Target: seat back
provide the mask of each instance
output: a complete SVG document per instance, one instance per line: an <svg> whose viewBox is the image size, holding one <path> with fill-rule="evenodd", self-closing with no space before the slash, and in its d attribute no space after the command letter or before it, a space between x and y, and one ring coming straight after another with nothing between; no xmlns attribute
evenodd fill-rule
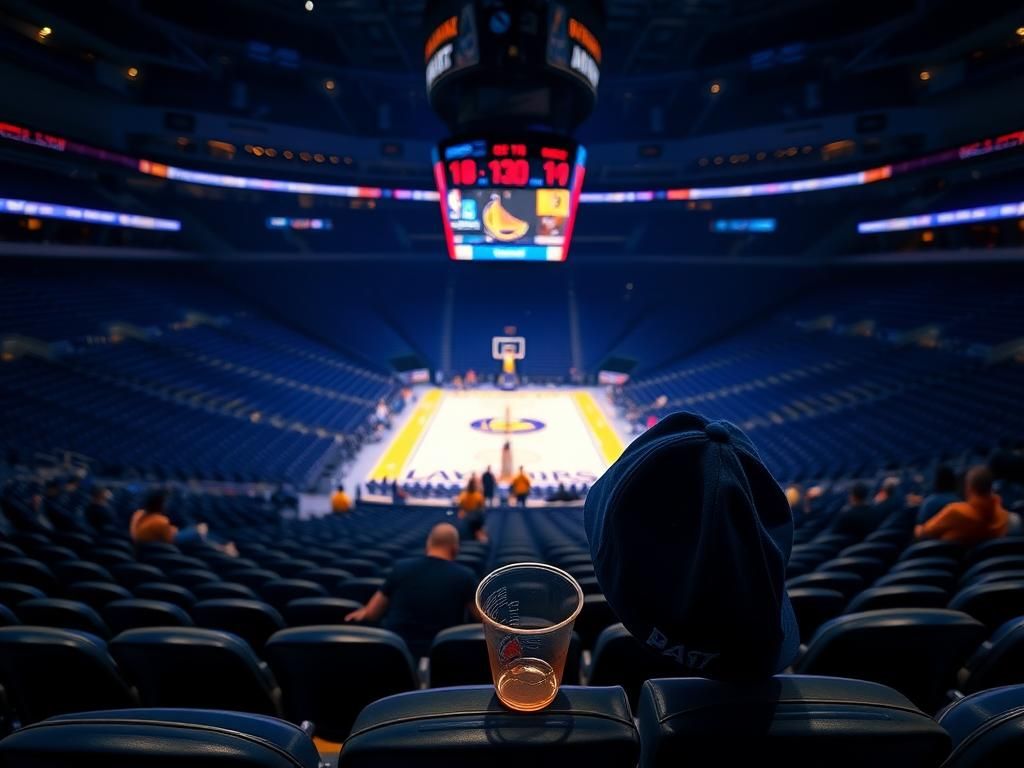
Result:
<svg viewBox="0 0 1024 768"><path fill-rule="evenodd" d="M13 608L19 603L23 601L38 598L42 598L46 596L44 591L36 587L20 583L4 581L0 583L0 603Z"/></svg>
<svg viewBox="0 0 1024 768"><path fill-rule="evenodd" d="M17 614L23 624L58 628L88 632L105 640L110 638L110 630L97 612L86 604L72 600L49 598L39 598L20 603L17 608Z"/></svg>
<svg viewBox="0 0 1024 768"><path fill-rule="evenodd" d="M870 588L857 594L847 607L845 612L849 613L898 608L944 608L948 601L948 592L938 587L923 585L896 585Z"/></svg>
<svg viewBox="0 0 1024 768"><path fill-rule="evenodd" d="M589 594L584 596L584 602L581 611L574 624L574 630L579 634L582 648L592 650L600 633L609 626L620 622L612 611L604 595L600 594Z"/></svg>
<svg viewBox="0 0 1024 768"><path fill-rule="evenodd" d="M873 681L895 688L924 710L935 711L941 706L946 690L952 686L956 672L984 638L986 631L981 623L963 613L940 609L893 609L850 614L829 621L818 630L794 668L797 673L838 676Z"/></svg>
<svg viewBox="0 0 1024 768"><path fill-rule="evenodd" d="M1001 686L1024 684L1024 616L1009 621L997 630L972 656L958 675L958 690L964 693L972 693Z"/></svg>
<svg viewBox="0 0 1024 768"><path fill-rule="evenodd" d="M975 693L952 704L939 715L938 722L952 737L954 749L943 768L1015 768L1021 764L1021 756L1024 752L1024 685L1014 685Z"/></svg>
<svg viewBox="0 0 1024 768"><path fill-rule="evenodd" d="M229 632L234 634L246 641L255 652L260 653L269 637L285 627L285 623L278 611L268 604L255 600L225 598L202 601L193 606L191 614L197 626Z"/></svg>
<svg viewBox="0 0 1024 768"><path fill-rule="evenodd" d="M319 768L320 758L312 739L299 727L276 718L233 712L196 710L133 709L123 710L84 712L57 717L22 730L0 743L0 762L7 768L78 768L86 764L97 764L112 768L160 768L171 765L186 765L198 768Z"/></svg>
<svg viewBox="0 0 1024 768"><path fill-rule="evenodd" d="M251 588L235 582L208 582L196 586L191 590L195 595L198 601L226 598L234 598L254 600L258 599L256 592Z"/></svg>
<svg viewBox="0 0 1024 768"><path fill-rule="evenodd" d="M103 617L114 634L116 634L132 629L147 627L185 627L194 625L191 618L182 608L169 602L143 599L114 600L102 609Z"/></svg>
<svg viewBox="0 0 1024 768"><path fill-rule="evenodd" d="M385 579L377 577L358 577L349 579L337 584L332 593L339 598L353 600L364 605L384 584Z"/></svg>
<svg viewBox="0 0 1024 768"><path fill-rule="evenodd" d="M133 706L138 703L134 694L122 678L103 641L85 633L45 627L15 627L0 628L0 680L22 724L32 723L58 714L94 709Z"/></svg>
<svg viewBox="0 0 1024 768"><path fill-rule="evenodd" d="M72 584L67 590L68 597L86 604L95 609L100 609L110 602L120 599L130 599L134 596L125 588L116 584L101 582L86 581Z"/></svg>
<svg viewBox="0 0 1024 768"><path fill-rule="evenodd" d="M391 694L414 689L419 685L414 663L402 639L392 632L378 628L322 626L289 629L276 633L266 644L264 654L282 688L286 717L295 722L309 720L316 724L318 734L332 741L344 741L359 711L370 702Z"/></svg>
<svg viewBox="0 0 1024 768"><path fill-rule="evenodd" d="M248 644L231 634L214 630L185 627L181 628L151 628L131 630L121 633L110 644L110 651L127 678L136 686L143 706L158 707L193 707L241 711L281 716L279 698L270 679L260 668L260 662Z"/></svg>
<svg viewBox="0 0 1024 768"><path fill-rule="evenodd" d="M327 597L327 591L320 585L315 582L298 579L278 579L264 584L257 589L261 597L280 611L292 600L305 597Z"/></svg>
<svg viewBox="0 0 1024 768"><path fill-rule="evenodd" d="M933 768L950 752L950 739L944 730L897 691L866 681L791 675L782 675L755 683L730 683L697 678L652 680L643 685L638 712L641 747L641 768L685 766L750 765L750 755L756 755L758 765L784 765L794 768L812 767Z"/></svg>
<svg viewBox="0 0 1024 768"><path fill-rule="evenodd" d="M57 579L51 570L43 563L27 557L16 557L12 558L0 559L0 581L9 581L35 587L48 594L54 593L57 588Z"/></svg>
<svg viewBox="0 0 1024 768"><path fill-rule="evenodd" d="M1024 580L979 583L966 587L959 592L950 600L949 608L967 613L980 621L993 631L1011 619L1024 615Z"/></svg>
<svg viewBox="0 0 1024 768"><path fill-rule="evenodd" d="M808 642L818 628L825 622L839 615L847 601L844 594L836 590L813 587L798 587L787 590L800 630L800 637L802 642Z"/></svg>
<svg viewBox="0 0 1024 768"><path fill-rule="evenodd" d="M677 676L683 673L682 667L670 659L658 656L638 642L620 622L607 628L599 635L593 650L588 684L599 686L622 686L628 695L631 706L636 707L643 683L650 679Z"/></svg>
<svg viewBox="0 0 1024 768"><path fill-rule="evenodd" d="M287 626L292 627L324 625L343 625L348 614L362 607L361 603L351 600L329 597L310 597L296 599L289 602L285 608L284 615Z"/></svg>
<svg viewBox="0 0 1024 768"><path fill-rule="evenodd" d="M588 766L594 768L632 768L637 763L639 742L629 705L621 688L563 686L550 706L536 713L511 712L498 701L492 685L415 691L373 702L361 712L339 758L339 768L406 768L412 764L424 768L474 768L478 766L514 766L529 765L533 768L563 768L567 766Z"/></svg>
<svg viewBox="0 0 1024 768"><path fill-rule="evenodd" d="M175 605L188 612L196 601L195 595L185 586L169 582L149 582L136 586L133 591L136 596L142 599L164 601Z"/></svg>

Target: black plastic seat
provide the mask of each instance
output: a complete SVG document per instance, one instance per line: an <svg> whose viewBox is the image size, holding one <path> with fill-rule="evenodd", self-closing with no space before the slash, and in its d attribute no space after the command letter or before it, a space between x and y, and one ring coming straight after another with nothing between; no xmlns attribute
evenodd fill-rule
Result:
<svg viewBox="0 0 1024 768"><path fill-rule="evenodd" d="M867 611L902 608L944 608L950 596L947 591L937 587L922 585L897 585L870 588L858 593L846 608L845 613L855 613Z"/></svg>
<svg viewBox="0 0 1024 768"><path fill-rule="evenodd" d="M285 608L283 616L288 627L294 627L324 625L340 625L345 624L345 616L363 606L356 601L330 597L311 597L295 599L289 602Z"/></svg>
<svg viewBox="0 0 1024 768"><path fill-rule="evenodd" d="M128 589L132 589L140 584L152 582L163 582L166 578L165 572L155 566L134 562L111 565L109 569L117 582Z"/></svg>
<svg viewBox="0 0 1024 768"><path fill-rule="evenodd" d="M989 583L1001 581L1024 581L1024 569L1019 570L1004 570L990 571L980 574L973 578L963 586L971 586L984 583Z"/></svg>
<svg viewBox="0 0 1024 768"><path fill-rule="evenodd" d="M948 608L969 614L983 623L992 631L1014 618L1024 616L1024 581L1000 581L972 585L964 588L950 599Z"/></svg>
<svg viewBox="0 0 1024 768"><path fill-rule="evenodd" d="M1024 685L1015 685L978 692L949 705L938 717L938 724L944 728L952 738L954 750L942 768L1017 768L1021 763L1021 756L1024 752Z"/></svg>
<svg viewBox="0 0 1024 768"><path fill-rule="evenodd" d="M258 596L252 588L239 583L219 581L221 582L209 582L197 585L191 590L199 601L215 599L231 598L257 600Z"/></svg>
<svg viewBox="0 0 1024 768"><path fill-rule="evenodd" d="M161 768L186 765L198 768L320 768L320 757L311 737L299 727L276 718L245 713L201 710L132 709L86 712L60 716L23 729L0 743L0 763L7 768L80 768L84 765L101 765L107 768Z"/></svg>
<svg viewBox="0 0 1024 768"><path fill-rule="evenodd" d="M683 673L683 668L670 659L659 656L645 647L630 634L622 624L618 623L607 628L600 634L593 650L588 683L597 686L623 686L633 707L637 704L643 683L650 679L676 677Z"/></svg>
<svg viewBox="0 0 1024 768"><path fill-rule="evenodd" d="M804 588L814 588L834 590L840 592L848 599L865 585L865 579L855 573L843 571L816 571L811 573L789 579L786 583L787 589Z"/></svg>
<svg viewBox="0 0 1024 768"><path fill-rule="evenodd" d="M1012 555L1008 556L992 557L975 563L961 575L961 583L965 584L971 582L979 576L988 572L1012 570L1024 570L1024 556L1019 556Z"/></svg>
<svg viewBox="0 0 1024 768"><path fill-rule="evenodd" d="M18 626L21 622L13 611L4 604L0 603L0 627L13 626Z"/></svg>
<svg viewBox="0 0 1024 768"><path fill-rule="evenodd" d="M359 578L368 577L377 577L380 572L380 567L375 561L359 558L341 558L334 563L334 567L348 572Z"/></svg>
<svg viewBox="0 0 1024 768"><path fill-rule="evenodd" d="M838 557L866 557L878 559L884 563L891 563L898 557L900 549L896 544L883 541L866 541L843 548L838 554Z"/></svg>
<svg viewBox="0 0 1024 768"><path fill-rule="evenodd" d="M594 577L589 577L587 578L577 579L578 582L584 594L584 595L599 594L603 594L602 590L596 578Z"/></svg>
<svg viewBox="0 0 1024 768"><path fill-rule="evenodd" d="M589 594L584 596L584 602L581 611L574 624L574 631L579 634L582 648L588 650L592 650L600 633L609 626L619 622L602 594Z"/></svg>
<svg viewBox="0 0 1024 768"><path fill-rule="evenodd" d="M17 557L0 560L0 581L8 581L33 586L48 594L53 594L57 588L57 580L52 570L43 563L33 559L24 557Z"/></svg>
<svg viewBox="0 0 1024 768"><path fill-rule="evenodd" d="M1017 618L1009 621L998 629L989 640L985 641L960 671L957 678L957 689L961 692L967 694L1001 686L1024 684L1024 618Z"/></svg>
<svg viewBox="0 0 1024 768"><path fill-rule="evenodd" d="M75 561L79 560L78 554L73 550L67 547L51 544L44 546L38 547L31 550L31 557L40 561L52 568L54 564L71 561ZM20 557L26 555L13 555Z"/></svg>
<svg viewBox="0 0 1024 768"><path fill-rule="evenodd" d="M339 768L407 768L414 765L466 768L483 765L499 768L564 768L568 766L591 766L595 768L633 768L638 760L639 740L628 703L621 688L562 686L552 704L542 711L533 713L511 712L498 701L492 685L417 691L374 701L361 712L340 755Z"/></svg>
<svg viewBox="0 0 1024 768"><path fill-rule="evenodd" d="M835 558L824 562L817 567L818 572L843 572L856 574L866 582L870 582L885 570L885 563L877 558L861 556L848 556Z"/></svg>
<svg viewBox="0 0 1024 768"><path fill-rule="evenodd" d="M794 665L794 671L803 674L832 675L872 681L893 687L926 711L933 712L941 706L944 695L955 679L955 673L982 641L987 633L983 625L968 615L956 611L937 609L892 609L845 615L824 624L812 638L805 653Z"/></svg>
<svg viewBox="0 0 1024 768"><path fill-rule="evenodd" d="M82 602L98 610L114 600L131 599L134 595L123 587L113 583L87 581L72 584L66 591L68 598Z"/></svg>
<svg viewBox="0 0 1024 768"><path fill-rule="evenodd" d="M274 570L278 572L283 578L299 578L299 574L305 571L314 570L318 568L318 564L312 560L302 559L293 559L289 560L283 560L274 564Z"/></svg>
<svg viewBox="0 0 1024 768"><path fill-rule="evenodd" d="M255 590L259 590L265 583L279 579L280 575L270 570L264 569L250 569L229 570L224 576L225 580L231 582L239 583L249 587Z"/></svg>
<svg viewBox="0 0 1024 768"><path fill-rule="evenodd" d="M923 557L950 557L960 562L966 554L966 549L963 545L956 542L933 539L926 539L912 544L904 550L898 560L903 561Z"/></svg>
<svg viewBox="0 0 1024 768"><path fill-rule="evenodd" d="M315 582L298 579L279 579L267 583L261 586L258 591L261 597L280 611L292 600L307 597L328 597L327 590Z"/></svg>
<svg viewBox="0 0 1024 768"><path fill-rule="evenodd" d="M247 642L256 653L260 653L269 637L286 626L279 612L269 604L260 601L232 598L224 598L197 602L190 612L197 626L234 633Z"/></svg>
<svg viewBox="0 0 1024 768"><path fill-rule="evenodd" d="M136 685L142 705L152 707L191 707L240 711L281 716L280 694L273 679L248 644L230 633L213 630L188 627L184 628L147 628L123 632L110 642L110 651L127 679Z"/></svg>
<svg viewBox="0 0 1024 768"><path fill-rule="evenodd" d="M960 567L960 563L955 559L949 557L933 556L922 557L905 560L902 560L894 564L887 573L899 573L913 570L930 569L944 570L953 573L957 572Z"/></svg>
<svg viewBox="0 0 1024 768"><path fill-rule="evenodd" d="M329 594L333 593L338 583L354 577L352 573L338 568L330 567L316 567L318 568L309 569L302 571L296 575L296 578L314 582L322 586Z"/></svg>
<svg viewBox="0 0 1024 768"><path fill-rule="evenodd" d="M109 628L97 612L92 608L84 603L71 600L47 598L24 601L17 606L17 614L23 624L49 627L88 632L104 640L108 639L111 635Z"/></svg>
<svg viewBox="0 0 1024 768"><path fill-rule="evenodd" d="M264 653L282 689L286 717L294 722L308 720L315 723L318 735L332 741L344 741L356 717L365 705L385 696L418 688L418 680L414 663L404 642L394 633L379 628L346 626L289 628L277 633L267 642Z"/></svg>
<svg viewBox="0 0 1024 768"><path fill-rule="evenodd" d="M851 768L935 768L950 751L950 739L943 729L899 692L872 682L824 677L781 675L759 683L730 683L697 678L652 680L643 685L638 712L641 747L640 768L726 766L755 764L769 766Z"/></svg>
<svg viewBox="0 0 1024 768"><path fill-rule="evenodd" d="M377 577L358 577L356 578L348 579L338 584L333 591L335 596L344 599L352 600L363 604L367 603L370 599L384 584L385 579Z"/></svg>
<svg viewBox="0 0 1024 768"><path fill-rule="evenodd" d="M19 603L25 600L46 597L46 593L39 588L24 584L13 582L2 581L0 584L0 603L13 608Z"/></svg>
<svg viewBox="0 0 1024 768"><path fill-rule="evenodd" d="M100 547L87 552L91 561L109 568L112 566L120 564L127 564L135 562L131 554L121 549L113 547Z"/></svg>
<svg viewBox="0 0 1024 768"><path fill-rule="evenodd" d="M0 629L0 678L10 701L23 725L33 723L58 714L87 710L134 706L138 703L134 693L121 676L103 641L85 633L45 627L9 627Z"/></svg>
<svg viewBox="0 0 1024 768"><path fill-rule="evenodd" d="M213 572L204 568L187 568L181 569L170 570L167 577L171 582L190 589L195 586L212 582L217 582L221 581L220 576Z"/></svg>
<svg viewBox="0 0 1024 768"><path fill-rule="evenodd" d="M114 583L114 576L105 568L98 564L82 560L58 562L50 567L60 583L66 586L80 581L97 581Z"/></svg>
<svg viewBox="0 0 1024 768"><path fill-rule="evenodd" d="M117 634L132 629L148 627L188 627L193 625L191 618L182 608L169 602L144 599L114 600L102 609L102 615L113 633Z"/></svg>
<svg viewBox="0 0 1024 768"><path fill-rule="evenodd" d="M941 569L910 569L897 572L891 572L882 576L873 583L875 587L907 585L919 585L936 587L946 590L952 589L956 580L954 574L949 571Z"/></svg>
<svg viewBox="0 0 1024 768"><path fill-rule="evenodd" d="M133 591L136 597L149 600L157 600L171 603L188 612L197 601L196 596L185 586L168 582L148 582L135 587Z"/></svg>
<svg viewBox="0 0 1024 768"><path fill-rule="evenodd" d="M1024 535L992 539L975 545L968 553L967 562L971 564L991 558L1007 556L1024 556Z"/></svg>
<svg viewBox="0 0 1024 768"><path fill-rule="evenodd" d="M824 622L836 617L842 612L847 600L844 594L835 590L810 587L789 589L788 592L800 630L801 642L807 643L813 635Z"/></svg>
<svg viewBox="0 0 1024 768"><path fill-rule="evenodd" d="M179 569L200 568L204 568L205 564L197 558L184 555L180 553L153 553L145 552L139 554L139 560L156 566L167 572Z"/></svg>

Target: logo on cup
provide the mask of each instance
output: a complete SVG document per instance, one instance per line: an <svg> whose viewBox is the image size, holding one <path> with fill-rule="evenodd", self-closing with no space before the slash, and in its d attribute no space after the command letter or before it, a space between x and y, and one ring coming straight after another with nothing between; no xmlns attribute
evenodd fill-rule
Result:
<svg viewBox="0 0 1024 768"><path fill-rule="evenodd" d="M507 635L500 643L498 647L498 656L502 664L507 664L522 656L522 647L517 637L512 635Z"/></svg>

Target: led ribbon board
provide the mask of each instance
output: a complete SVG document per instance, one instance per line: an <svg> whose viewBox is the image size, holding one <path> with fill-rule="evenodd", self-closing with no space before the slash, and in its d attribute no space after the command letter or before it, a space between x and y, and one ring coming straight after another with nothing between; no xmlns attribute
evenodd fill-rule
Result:
<svg viewBox="0 0 1024 768"><path fill-rule="evenodd" d="M439 192L444 230L450 258L456 260L521 261L564 261L567 257L584 174L585 150L571 140L555 136L531 134L515 137L457 139L442 143L434 153L434 170Z"/></svg>
<svg viewBox="0 0 1024 768"><path fill-rule="evenodd" d="M71 221L115 227L155 231L165 231L176 232L181 230L181 222L178 220L153 217L120 212L102 210L51 203L8 198L0 198L0 213L32 217Z"/></svg>

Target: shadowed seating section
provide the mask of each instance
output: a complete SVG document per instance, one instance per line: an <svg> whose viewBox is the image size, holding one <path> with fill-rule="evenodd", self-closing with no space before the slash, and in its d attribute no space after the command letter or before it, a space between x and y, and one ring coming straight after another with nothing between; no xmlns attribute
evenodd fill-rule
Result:
<svg viewBox="0 0 1024 768"><path fill-rule="evenodd" d="M481 765L508 767L528 765L538 768L561 768L568 765L632 768L637 763L639 740L629 706L621 687L600 688L562 687L552 704L540 713L509 712L497 699L492 685L420 691L397 695L374 702L359 713L340 757L339 768L404 768L412 764L469 768Z"/></svg>
<svg viewBox="0 0 1024 768"><path fill-rule="evenodd" d="M310 735L297 726L275 718L234 712L162 709L112 709L105 711L85 711L54 718L23 729L0 743L0 763L9 768L77 768L85 764L103 765L112 768L139 768L188 765L198 768L321 768L320 757Z"/></svg>
<svg viewBox="0 0 1024 768"><path fill-rule="evenodd" d="M1009 621L997 630L990 639L984 642L967 662L958 674L957 685L958 690L964 693L973 693L1002 686L1024 684L1024 616Z"/></svg>
<svg viewBox="0 0 1024 768"><path fill-rule="evenodd" d="M903 695L885 686L859 680L782 675L759 683L729 683L695 678L650 680L643 685L638 712L641 742L641 768L656 768L685 765L702 766L746 764L754 754L761 765L807 766L921 768L939 765L950 750L950 737L928 716L919 710Z"/></svg>

